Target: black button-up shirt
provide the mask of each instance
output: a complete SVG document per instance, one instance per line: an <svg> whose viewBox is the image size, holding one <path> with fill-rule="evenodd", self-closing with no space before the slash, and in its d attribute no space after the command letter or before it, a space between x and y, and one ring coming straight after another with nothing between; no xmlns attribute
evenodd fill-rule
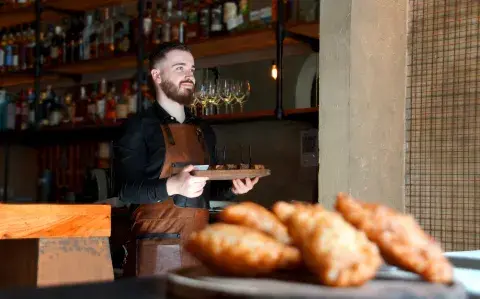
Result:
<svg viewBox="0 0 480 299"><path fill-rule="evenodd" d="M175 118L169 115L156 101L151 107L139 114L130 117L123 126L123 136L114 143L114 157L115 185L121 201L133 204L142 204L162 202L168 198L166 187L167 178L159 179L163 167L166 147L160 124L179 123ZM209 208L209 200L232 200L235 196L231 191L231 183L216 181L210 181L205 188L203 195L197 198L189 198L179 195L172 196L176 206L185 207ZM192 124L197 125L202 129L206 144L212 164L216 163L215 150L216 138L213 129L207 124L191 114L189 110L185 109L186 118L183 124Z"/></svg>

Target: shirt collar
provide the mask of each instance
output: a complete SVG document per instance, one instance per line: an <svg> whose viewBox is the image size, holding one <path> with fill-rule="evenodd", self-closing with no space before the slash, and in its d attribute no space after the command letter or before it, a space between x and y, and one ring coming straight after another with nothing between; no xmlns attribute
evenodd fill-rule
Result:
<svg viewBox="0 0 480 299"><path fill-rule="evenodd" d="M153 105L154 110L156 115L161 121L163 123L180 123L176 119L176 118L172 116L162 107L160 105L156 100ZM185 119L184 123L187 124L198 123L199 119L186 107L184 107L185 113Z"/></svg>

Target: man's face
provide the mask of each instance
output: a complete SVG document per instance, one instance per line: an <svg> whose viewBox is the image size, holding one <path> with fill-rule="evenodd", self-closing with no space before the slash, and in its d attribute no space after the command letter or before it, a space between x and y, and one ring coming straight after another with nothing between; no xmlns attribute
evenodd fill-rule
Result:
<svg viewBox="0 0 480 299"><path fill-rule="evenodd" d="M193 102L194 96L195 82L194 73L195 69L193 56L189 52L178 50L172 50L166 54L165 59L157 64L156 68L151 71L152 77L167 97L180 104L185 105L189 105Z"/></svg>

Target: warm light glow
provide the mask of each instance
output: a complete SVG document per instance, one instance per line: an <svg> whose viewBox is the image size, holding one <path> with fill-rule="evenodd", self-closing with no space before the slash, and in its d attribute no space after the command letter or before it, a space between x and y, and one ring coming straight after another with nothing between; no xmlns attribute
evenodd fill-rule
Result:
<svg viewBox="0 0 480 299"><path fill-rule="evenodd" d="M277 79L277 68L275 64L272 64L271 73L272 78L275 80Z"/></svg>

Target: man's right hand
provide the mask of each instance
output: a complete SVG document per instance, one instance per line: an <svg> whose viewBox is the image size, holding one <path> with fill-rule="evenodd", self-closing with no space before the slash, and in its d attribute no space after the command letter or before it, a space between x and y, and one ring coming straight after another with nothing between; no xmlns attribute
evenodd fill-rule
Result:
<svg viewBox="0 0 480 299"><path fill-rule="evenodd" d="M190 198L194 198L198 197L202 194L208 178L204 177L197 177L190 175L190 172L194 170L194 165L190 165L183 168L181 172L169 178L166 183L167 192L169 196L176 195L181 195Z"/></svg>

